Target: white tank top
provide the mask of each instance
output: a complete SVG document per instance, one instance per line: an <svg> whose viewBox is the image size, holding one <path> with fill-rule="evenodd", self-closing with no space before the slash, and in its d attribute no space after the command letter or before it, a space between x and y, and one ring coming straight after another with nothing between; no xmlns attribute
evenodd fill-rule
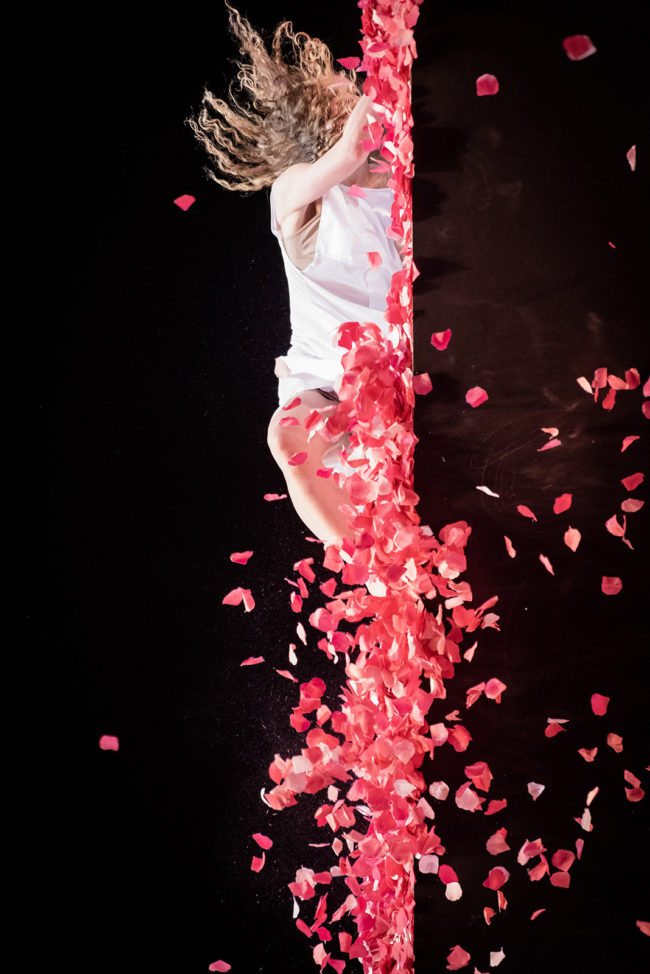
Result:
<svg viewBox="0 0 650 974"><path fill-rule="evenodd" d="M271 228L280 245L289 289L291 331L291 344L287 354L278 360L280 370L289 374L279 377L279 398L281 406L304 390L319 388L334 390L343 372L340 360L346 351L335 343L339 326L345 321L372 321L388 336L389 327L384 316L393 273L403 269L395 241L385 235L390 224L393 192L390 188L364 188L365 198L351 197L346 186L336 185L324 194L314 258L302 271L291 262L283 243L276 217L272 190L271 195ZM378 253L383 261L374 271L366 255L370 252Z"/></svg>

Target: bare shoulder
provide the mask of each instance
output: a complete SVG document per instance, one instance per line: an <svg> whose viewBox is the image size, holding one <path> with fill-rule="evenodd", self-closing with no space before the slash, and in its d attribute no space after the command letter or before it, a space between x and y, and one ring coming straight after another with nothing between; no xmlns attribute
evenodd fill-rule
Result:
<svg viewBox="0 0 650 974"><path fill-rule="evenodd" d="M278 221L282 225L290 215L304 208L304 206L292 196L292 190L295 186L296 178L310 169L310 163L296 163L285 170L274 182L271 189Z"/></svg>

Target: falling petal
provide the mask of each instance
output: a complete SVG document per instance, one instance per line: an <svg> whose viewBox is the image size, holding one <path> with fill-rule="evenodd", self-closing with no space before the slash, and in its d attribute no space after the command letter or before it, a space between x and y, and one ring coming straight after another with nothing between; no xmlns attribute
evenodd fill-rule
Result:
<svg viewBox="0 0 650 974"><path fill-rule="evenodd" d="M296 466L303 464L308 458L308 453L304 451L293 454L288 461L289 465Z"/></svg>
<svg viewBox="0 0 650 974"><path fill-rule="evenodd" d="M588 380L584 377L580 377L576 380L581 387L584 391L591 395L593 391L591 385Z"/></svg>
<svg viewBox="0 0 650 974"><path fill-rule="evenodd" d="M218 960L209 965L208 971L213 972L220 972L223 974L231 970L231 965L226 962L222 960Z"/></svg>
<svg viewBox="0 0 650 974"><path fill-rule="evenodd" d="M623 739L620 735L613 733L609 733L607 736L607 744L617 753L622 752L623 748Z"/></svg>
<svg viewBox="0 0 650 974"><path fill-rule="evenodd" d="M466 401L472 408L476 408L488 399L488 394L481 386L475 386L468 390L466 394Z"/></svg>
<svg viewBox="0 0 650 974"><path fill-rule="evenodd" d="M174 204L178 206L181 210L186 211L191 207L196 200L196 198L189 194L184 194L173 200Z"/></svg>
<svg viewBox="0 0 650 974"><path fill-rule="evenodd" d="M447 956L448 963L446 967L447 970L457 970L467 965L471 959L471 955L460 946L456 945Z"/></svg>
<svg viewBox="0 0 650 974"><path fill-rule="evenodd" d="M347 190L347 195L351 196L356 198L365 199L367 194L360 186L356 184L352 184Z"/></svg>
<svg viewBox="0 0 650 974"><path fill-rule="evenodd" d="M382 260L381 255L377 252L368 252L366 256L367 256L370 265L373 270L379 268L382 264Z"/></svg>
<svg viewBox="0 0 650 974"><path fill-rule="evenodd" d="M637 920L636 923L637 927L647 936L650 936L650 922L648 921Z"/></svg>
<svg viewBox="0 0 650 974"><path fill-rule="evenodd" d="M491 835L487 841L486 846L488 852L492 855L497 855L503 852L510 850L511 847L506 842L507 828L501 828Z"/></svg>
<svg viewBox="0 0 650 974"><path fill-rule="evenodd" d="M284 494L266 493L263 499L267 501L274 501L282 499L286 499L288 495Z"/></svg>
<svg viewBox="0 0 650 974"><path fill-rule="evenodd" d="M477 485L476 489L492 497L498 498L500 495L492 490L488 487L484 485Z"/></svg>
<svg viewBox="0 0 650 974"><path fill-rule="evenodd" d="M416 394L423 395L429 393L432 389L431 379L427 373L423 373L413 376L413 388Z"/></svg>
<svg viewBox="0 0 650 974"><path fill-rule="evenodd" d="M263 834L259 833L255 833L251 836L255 841L262 849L266 850L270 849L273 845L273 841L267 836Z"/></svg>
<svg viewBox="0 0 650 974"><path fill-rule="evenodd" d="M99 740L99 747L103 750L119 751L119 740L117 736L103 734Z"/></svg>
<svg viewBox="0 0 650 974"><path fill-rule="evenodd" d="M247 551L243 552L233 552L230 556L230 561L241 564L246 564L250 558L253 554L253 551Z"/></svg>
<svg viewBox="0 0 650 974"><path fill-rule="evenodd" d="M561 439L553 438L544 445L542 447L538 448L537 452L542 452L556 447L561 445Z"/></svg>
<svg viewBox="0 0 650 974"><path fill-rule="evenodd" d="M639 511L644 505L644 501L632 498L628 498L621 503L621 508L624 512L629 513L635 513Z"/></svg>
<svg viewBox="0 0 650 974"><path fill-rule="evenodd" d="M491 74L484 74L476 79L476 92L477 96L495 95L499 90L499 83L497 78Z"/></svg>
<svg viewBox="0 0 650 974"><path fill-rule="evenodd" d="M337 59L336 59L343 67L349 70L355 70L359 67L360 63L360 58L355 56Z"/></svg>
<svg viewBox="0 0 650 974"><path fill-rule="evenodd" d="M570 36L564 38L562 45L569 59L576 61L584 59L595 53L597 49L587 35L578 34Z"/></svg>
<svg viewBox="0 0 650 974"><path fill-rule="evenodd" d="M585 761L590 763L593 762L596 756L598 749L597 747L590 749L582 748L578 749L578 753L583 757Z"/></svg>
<svg viewBox="0 0 650 974"><path fill-rule="evenodd" d="M259 656L257 657L249 657L244 660L240 663L240 666L247 666L256 665L265 661L263 656Z"/></svg>
<svg viewBox="0 0 650 974"><path fill-rule="evenodd" d="M629 491L632 491L644 481L644 473L638 472L621 480L622 485Z"/></svg>
<svg viewBox="0 0 650 974"><path fill-rule="evenodd" d="M622 582L620 578L613 576L614 577L602 576L601 589L604 594L609 595L618 595L622 589Z"/></svg>
<svg viewBox="0 0 650 974"><path fill-rule="evenodd" d="M539 559L549 573L553 575L555 574L551 563L547 556L540 554Z"/></svg>
<svg viewBox="0 0 650 974"><path fill-rule="evenodd" d="M545 785L530 781L527 785L527 789L533 800L537 800L537 799L542 793L545 789Z"/></svg>
<svg viewBox="0 0 650 974"><path fill-rule="evenodd" d="M629 149L626 154L626 158L630 167L631 171L635 171L636 167L636 145L632 145Z"/></svg>
<svg viewBox="0 0 650 974"><path fill-rule="evenodd" d="M516 555L516 550L513 545L509 537L504 535L504 538L508 555L513 559Z"/></svg>
<svg viewBox="0 0 650 974"><path fill-rule="evenodd" d="M444 331L431 334L431 343L437 350L441 351L446 349L450 341L452 333L450 328Z"/></svg>
<svg viewBox="0 0 650 974"><path fill-rule="evenodd" d="M571 493L564 493L555 498L553 505L553 510L555 514L559 514L567 510L571 507L573 497Z"/></svg>
<svg viewBox="0 0 650 974"><path fill-rule="evenodd" d="M535 919L543 913L546 912L546 908L542 908L535 910L531 915L530 919L533 920Z"/></svg>
<svg viewBox="0 0 650 974"><path fill-rule="evenodd" d="M506 955L502 948L498 951L490 951L490 966L493 967L498 966L502 962Z"/></svg>
<svg viewBox="0 0 650 974"><path fill-rule="evenodd" d="M518 505L517 510L521 515L530 519L537 523L537 517L530 508L525 505Z"/></svg>
<svg viewBox="0 0 650 974"><path fill-rule="evenodd" d="M581 540L581 534L579 530L570 526L569 526L564 535L564 542L572 551L576 552Z"/></svg>
<svg viewBox="0 0 650 974"><path fill-rule="evenodd" d="M434 874L438 872L439 864L438 856L429 854L421 857L418 863L419 871L424 874Z"/></svg>
<svg viewBox="0 0 650 974"><path fill-rule="evenodd" d="M501 866L497 866L491 869L486 879L484 880L482 885L487 888L494 890L499 890L509 879L510 874L509 874L508 870Z"/></svg>
<svg viewBox="0 0 650 974"><path fill-rule="evenodd" d="M591 707L594 714L601 716L606 714L610 698L598 693L594 693L591 697Z"/></svg>

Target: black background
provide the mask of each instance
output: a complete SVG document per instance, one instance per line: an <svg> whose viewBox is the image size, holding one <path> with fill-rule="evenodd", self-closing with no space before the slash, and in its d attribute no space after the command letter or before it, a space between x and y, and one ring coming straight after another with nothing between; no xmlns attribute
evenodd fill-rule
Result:
<svg viewBox="0 0 650 974"><path fill-rule="evenodd" d="M284 488L265 443L266 425L277 401L272 359L288 347L287 299L279 252L270 233L267 192L248 198L222 191L201 174L205 160L183 120L199 106L203 83L222 94L235 56L221 5L116 6L94 10L66 8L10 33L23 56L25 101L16 98L16 144L25 157L16 243L29 253L21 292L27 362L28 411L44 433L46 466L25 482L30 508L23 548L42 595L30 584L25 626L29 643L13 692L9 726L19 760L20 872L14 901L30 922L22 954L73 971L201 972L221 956L238 972L311 971L310 946L294 927L287 883L301 864L327 869L333 854L306 844L327 840L311 819L317 800L274 814L258 798L273 754L291 755L301 746L287 721L298 690L281 676L298 619L289 611L287 582L297 558L318 554L287 502L266 503L262 494ZM430 373L435 388L416 408L416 482L422 519L435 529L460 518L472 524L468 577L478 601L498 593L501 630L481 633L474 664L463 664L431 721L464 704L466 687L495 675L509 686L500 705L480 700L463 720L475 739L465 755L441 749L425 774L459 787L465 764L485 758L496 776L489 797L509 797L509 808L488 820L435 802L437 827L465 890L460 903L448 904L435 876L418 880L415 934L418 972L442 971L451 946L463 945L480 971L489 969L489 951L504 947L503 972L641 970L648 945L634 921L648 918L646 804L625 801L623 767L647 781L647 512L629 516L630 551L603 529L625 495L619 479L643 468L644 438L621 455L623 435L647 435L639 390L620 394L611 414L589 400L574 380L602 365L619 374L635 365L647 379L647 96L640 5L424 2L416 32L419 54L413 81L415 140L416 368ZM354 2L317 7L295 3L242 5L255 25L268 30L283 18L327 41L337 57L356 54L361 14ZM550 852L586 839L569 891L531 882L513 857L524 840L542 835ZM480 884L491 866L502 861L511 871L508 910L487 929L480 912L496 898ZM332 707L343 675L314 648L299 647L298 679L323 675ZM567 60L560 41L573 32L590 34L599 52L581 63ZM269 833L275 844L260 875L249 872L255 830ZM252 614L220 603L236 584L251 588L257 603ZM486 837L505 826L514 852L494 860L484 851ZM595 784L594 833L584 834L574 822ZM499 95L477 99L473 81L485 71L500 77ZM601 574L622 576L623 593L608 599L599 592ZM559 426L562 447L541 454L542 426ZM464 403L465 390L480 383L491 398L475 411ZM612 697L607 717L593 717L588 702L593 691ZM568 718L567 732L549 741L543 734L547 716ZM552 513L553 497L573 491L574 507L560 518ZM431 349L430 333L453 328L448 352ZM569 523L584 536L575 555L561 541ZM119 753L98 750L103 733L119 735ZM604 744L609 730L625 737L620 756ZM229 553L253 548L247 567L231 564ZM540 522L526 522L514 509L521 502L533 508ZM597 761L587 765L575 750L599 745ZM530 779L547 785L537 803L525 791ZM638 144L639 170L631 174L624 153ZM197 197L185 214L172 201L183 192ZM265 655L265 665L240 669L242 658ZM519 551L513 562L504 551L504 532ZM552 559L554 578L538 562L540 551ZM499 499L476 492L476 484L488 484Z"/></svg>

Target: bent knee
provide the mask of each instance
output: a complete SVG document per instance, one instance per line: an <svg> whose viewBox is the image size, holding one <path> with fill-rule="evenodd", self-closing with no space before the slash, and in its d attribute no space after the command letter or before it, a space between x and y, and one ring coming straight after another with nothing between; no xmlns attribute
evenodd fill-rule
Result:
<svg viewBox="0 0 650 974"><path fill-rule="evenodd" d="M281 466L285 466L291 456L302 449L306 449L306 433L302 425L281 425L281 420L288 417L285 411L278 410L272 417L267 430L267 444L276 462Z"/></svg>

